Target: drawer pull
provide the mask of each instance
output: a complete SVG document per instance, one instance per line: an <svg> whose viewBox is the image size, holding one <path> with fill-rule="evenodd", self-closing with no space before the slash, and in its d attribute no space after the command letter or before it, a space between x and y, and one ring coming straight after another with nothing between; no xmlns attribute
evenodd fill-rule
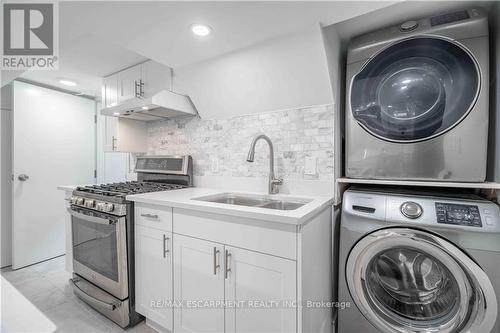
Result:
<svg viewBox="0 0 500 333"><path fill-rule="evenodd" d="M154 214L144 213L140 215L143 217L153 219L158 219L158 215Z"/></svg>

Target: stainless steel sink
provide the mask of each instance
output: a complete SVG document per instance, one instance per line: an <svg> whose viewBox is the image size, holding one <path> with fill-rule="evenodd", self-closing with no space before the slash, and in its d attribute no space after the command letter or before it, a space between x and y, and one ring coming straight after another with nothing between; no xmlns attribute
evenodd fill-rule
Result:
<svg viewBox="0 0 500 333"><path fill-rule="evenodd" d="M294 210L299 208L311 201L310 199L295 198L291 200L276 199L265 196L239 194L233 193L224 193L220 194L196 198L192 199L194 200L217 203L233 205L271 209L280 210Z"/></svg>

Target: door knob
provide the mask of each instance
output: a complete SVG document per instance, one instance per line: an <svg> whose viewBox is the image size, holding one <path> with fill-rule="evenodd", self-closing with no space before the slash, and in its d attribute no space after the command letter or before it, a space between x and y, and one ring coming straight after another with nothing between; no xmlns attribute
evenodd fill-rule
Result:
<svg viewBox="0 0 500 333"><path fill-rule="evenodd" d="M25 181L29 179L29 176L25 174L21 174L18 176L18 180L23 181Z"/></svg>

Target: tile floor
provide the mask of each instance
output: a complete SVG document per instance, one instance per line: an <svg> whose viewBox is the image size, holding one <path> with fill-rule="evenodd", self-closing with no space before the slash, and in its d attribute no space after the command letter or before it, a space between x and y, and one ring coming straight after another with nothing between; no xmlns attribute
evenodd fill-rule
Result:
<svg viewBox="0 0 500 333"><path fill-rule="evenodd" d="M147 326L143 322L132 328L125 331L102 315L94 310L74 295L68 281L70 274L65 271L64 255L44 262L14 271L9 268L11 267L1 269L1 275L27 299L43 313L57 327L56 332L86 333L105 332L155 333L155 331ZM8 300L2 299L2 305L8 306Z"/></svg>

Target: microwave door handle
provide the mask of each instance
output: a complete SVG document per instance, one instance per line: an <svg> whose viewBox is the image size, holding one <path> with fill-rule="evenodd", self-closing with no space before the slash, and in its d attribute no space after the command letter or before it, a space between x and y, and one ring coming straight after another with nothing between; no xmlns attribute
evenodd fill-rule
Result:
<svg viewBox="0 0 500 333"><path fill-rule="evenodd" d="M74 290L78 295L79 296L91 304L93 304L101 308L102 308L106 309L110 311L114 311L116 309L117 305L112 303L108 303L98 299L90 295L80 288L77 284L73 279L69 279L72 285Z"/></svg>
<svg viewBox="0 0 500 333"><path fill-rule="evenodd" d="M91 216L77 212L69 208L67 208L68 212L73 216L80 219L96 223L108 225L113 224L115 221L111 219L103 218L92 216Z"/></svg>

